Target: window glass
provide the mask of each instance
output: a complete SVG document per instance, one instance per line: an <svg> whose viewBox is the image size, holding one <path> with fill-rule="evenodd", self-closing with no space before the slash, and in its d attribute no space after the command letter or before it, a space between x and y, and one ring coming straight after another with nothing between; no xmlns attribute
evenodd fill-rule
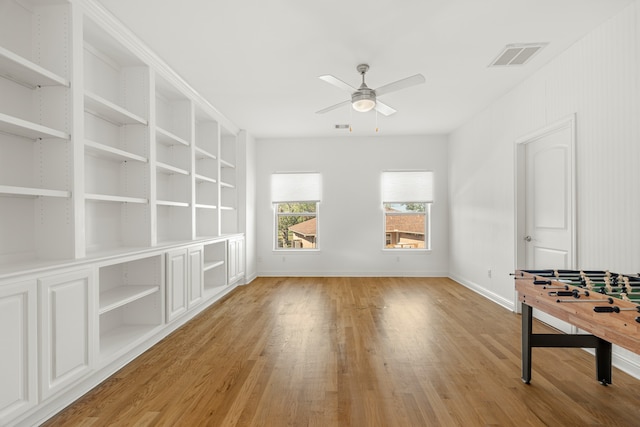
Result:
<svg viewBox="0 0 640 427"><path fill-rule="evenodd" d="M274 247L277 249L297 249L301 250L318 248L318 233L317 202L283 202L274 204L275 218L275 238Z"/></svg>
<svg viewBox="0 0 640 427"><path fill-rule="evenodd" d="M384 225L385 249L430 249L429 222L430 203L425 203L407 202L405 203L384 203Z"/></svg>

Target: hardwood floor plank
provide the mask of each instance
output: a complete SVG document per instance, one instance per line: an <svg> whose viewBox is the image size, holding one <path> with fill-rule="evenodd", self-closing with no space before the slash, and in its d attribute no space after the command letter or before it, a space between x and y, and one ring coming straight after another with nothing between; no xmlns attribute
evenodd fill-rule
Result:
<svg viewBox="0 0 640 427"><path fill-rule="evenodd" d="M446 278L308 278L260 278L247 286L239 288L153 347L51 420L46 426L286 426L468 426L637 425L640 381L614 368L613 384L605 388L595 380L594 357L581 349L533 349L533 378L529 386L520 380L520 317ZM552 331L536 321L533 330L538 333Z"/></svg>

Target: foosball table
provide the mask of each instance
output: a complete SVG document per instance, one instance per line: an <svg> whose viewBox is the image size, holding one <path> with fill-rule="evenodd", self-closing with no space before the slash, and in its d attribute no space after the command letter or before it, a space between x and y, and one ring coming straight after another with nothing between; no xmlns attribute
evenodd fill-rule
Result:
<svg viewBox="0 0 640 427"><path fill-rule="evenodd" d="M533 347L556 347L595 348L597 379L603 385L611 384L612 343L636 353L640 354L640 274L620 274L604 271L560 270L515 270L515 287L518 293L518 299L522 305L522 381L528 384L531 379L531 351ZM577 327L588 334L532 334L532 313L534 308L546 313Z"/></svg>

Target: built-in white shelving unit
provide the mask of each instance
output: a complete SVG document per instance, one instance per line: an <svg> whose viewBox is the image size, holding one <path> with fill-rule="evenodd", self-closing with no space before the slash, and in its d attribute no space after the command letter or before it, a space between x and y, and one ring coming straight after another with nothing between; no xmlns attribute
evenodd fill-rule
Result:
<svg viewBox="0 0 640 427"><path fill-rule="evenodd" d="M238 193L243 187L238 178L237 136L240 131L117 21L95 0L4 0L0 9L0 250L0 292L13 308L11 322L0 326L0 342L39 343L0 353L0 363L6 372L17 372L0 399L0 425L35 425L88 390L234 287L240 278L229 275L228 267L239 263L237 251L227 252L229 241L242 239L238 218ZM172 319L167 318L169 296L183 296L184 309ZM168 286L168 255L184 253L186 262L172 264L173 278L185 279ZM24 323L23 303L12 295L29 295L28 323Z"/></svg>

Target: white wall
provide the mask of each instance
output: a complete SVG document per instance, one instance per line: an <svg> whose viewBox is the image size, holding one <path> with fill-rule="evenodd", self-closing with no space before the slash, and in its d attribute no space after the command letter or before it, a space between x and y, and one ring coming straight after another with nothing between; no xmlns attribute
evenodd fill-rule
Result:
<svg viewBox="0 0 640 427"><path fill-rule="evenodd" d="M640 73L640 2L636 1L566 51L451 135L449 156L450 238L450 273L453 278L508 306L513 307L513 281L508 274L514 270L514 217L514 140L574 113L577 121L576 164L577 170L577 267L587 269L609 269L620 273L640 272ZM487 268L493 268L493 278L487 277ZM494 72L507 73L508 68Z"/></svg>
<svg viewBox="0 0 640 427"><path fill-rule="evenodd" d="M349 136L321 139L268 139L256 141L257 243L258 276L333 276L337 275L358 276L446 276L448 272L448 254L447 149L445 136L363 137ZM380 172L391 169L427 169L435 172L435 200L432 210L432 252L404 252L383 251L383 215L380 196ZM323 177L323 199L319 208L319 251L309 252L273 251L274 215L270 199L270 177L272 172L309 171L320 172Z"/></svg>
<svg viewBox="0 0 640 427"><path fill-rule="evenodd" d="M241 213L240 218L244 218L245 248L245 282L249 283L257 277L256 249L257 245L256 218L256 143L254 138L247 131L242 131L241 138L243 145L245 164L245 203L246 209L244 213Z"/></svg>

